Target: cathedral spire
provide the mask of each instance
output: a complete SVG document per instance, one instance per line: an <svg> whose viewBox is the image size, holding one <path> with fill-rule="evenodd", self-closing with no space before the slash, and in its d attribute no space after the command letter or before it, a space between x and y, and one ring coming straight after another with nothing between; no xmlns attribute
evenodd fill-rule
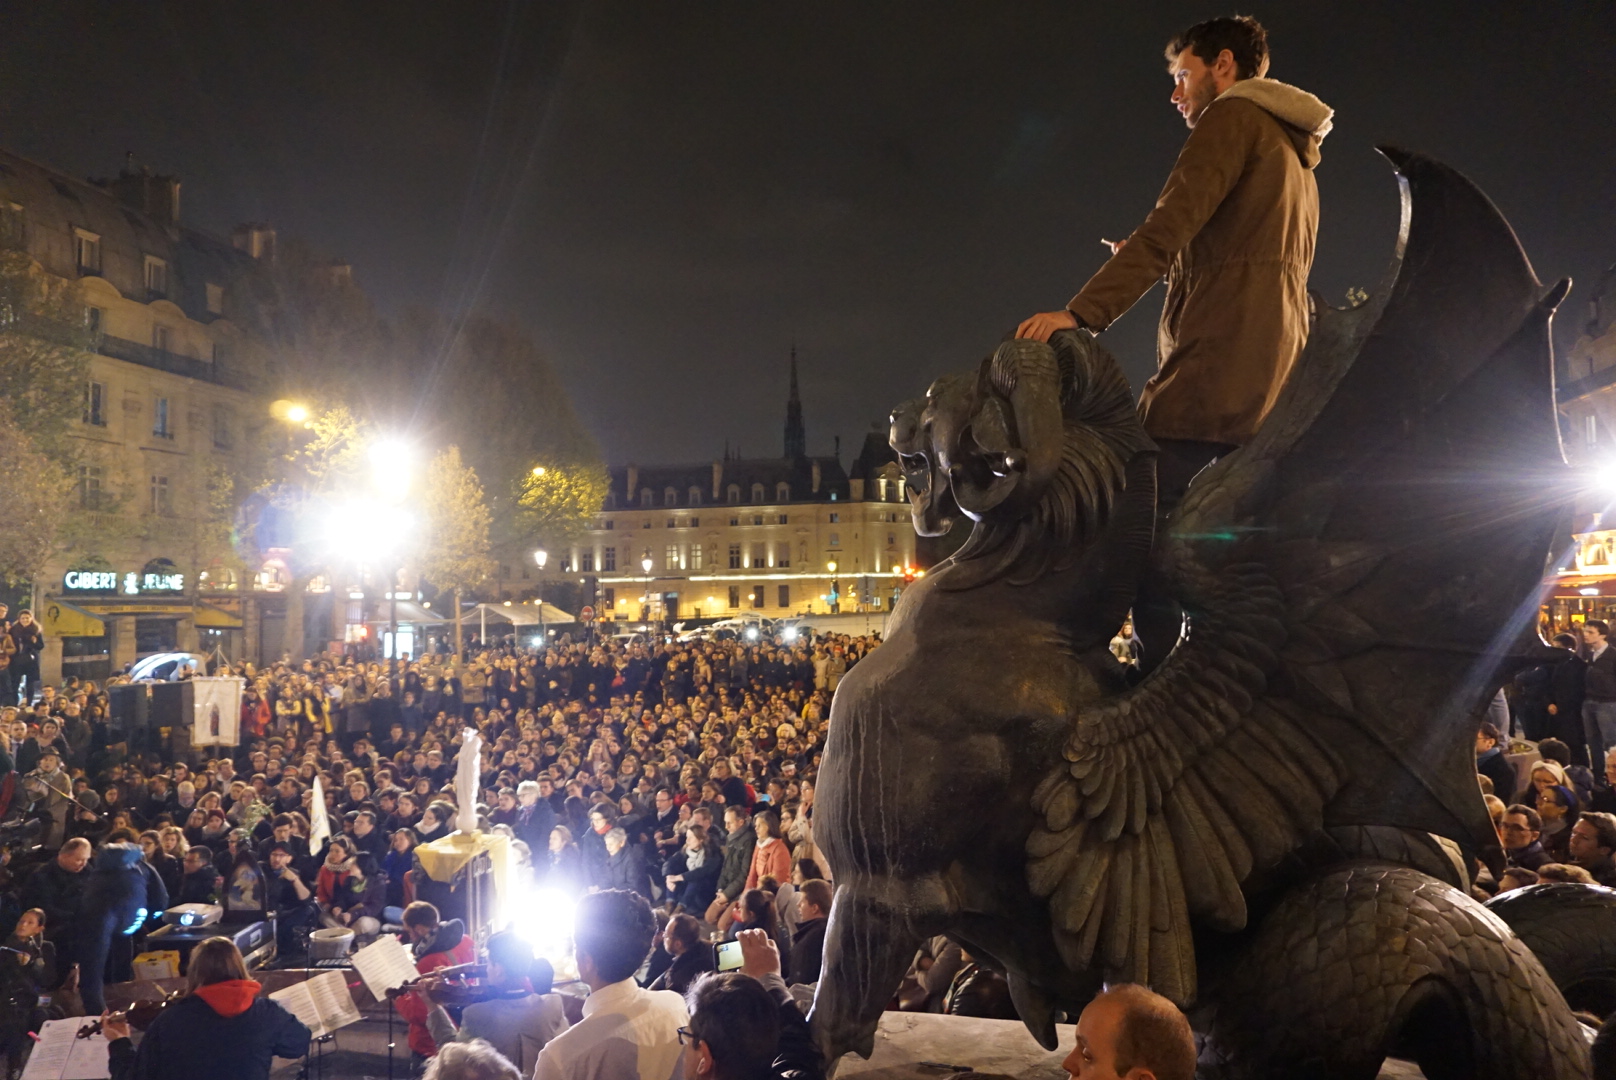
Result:
<svg viewBox="0 0 1616 1080"><path fill-rule="evenodd" d="M787 459L796 460L806 457L806 438L799 391L796 348L793 343L790 356L790 381L784 433L784 455Z"/></svg>

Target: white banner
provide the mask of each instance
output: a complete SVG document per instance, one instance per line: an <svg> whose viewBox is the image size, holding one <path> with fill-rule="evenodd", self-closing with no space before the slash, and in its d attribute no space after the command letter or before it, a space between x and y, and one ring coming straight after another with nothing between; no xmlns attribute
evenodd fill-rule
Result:
<svg viewBox="0 0 1616 1080"><path fill-rule="evenodd" d="M239 728L241 705L244 688L244 679L237 677L198 677L190 680L194 688L194 709L191 742L193 746L236 746L239 742Z"/></svg>

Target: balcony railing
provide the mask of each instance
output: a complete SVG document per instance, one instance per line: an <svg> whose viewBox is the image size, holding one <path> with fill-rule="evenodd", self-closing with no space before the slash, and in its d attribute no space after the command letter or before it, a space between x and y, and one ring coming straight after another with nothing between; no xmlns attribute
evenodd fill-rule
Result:
<svg viewBox="0 0 1616 1080"><path fill-rule="evenodd" d="M243 373L228 366L179 354L104 334L100 339L96 351L106 356L170 373L238 389L249 389L249 381Z"/></svg>

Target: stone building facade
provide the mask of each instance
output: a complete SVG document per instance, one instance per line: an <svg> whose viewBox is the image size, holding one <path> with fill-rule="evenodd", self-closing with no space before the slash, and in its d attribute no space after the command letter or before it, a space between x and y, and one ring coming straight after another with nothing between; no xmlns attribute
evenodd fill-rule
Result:
<svg viewBox="0 0 1616 1080"><path fill-rule="evenodd" d="M850 466L844 467L838 456L808 456L794 355L782 457L747 459L726 454L716 461L684 465L610 467L610 492L587 541L567 552L557 570L597 581L598 611L617 622L746 616L784 617L791 614L888 610L917 556L903 478L883 430L869 433Z"/></svg>
<svg viewBox="0 0 1616 1080"><path fill-rule="evenodd" d="M235 287L257 258L273 253L273 232L246 225L229 242L181 225L179 180L128 169L110 181L83 181L0 150L0 244L27 253L37 272L78 284L95 342L76 435L81 450L75 504L64 511L86 516L93 537L91 549L65 553L48 565L35 584L33 603L46 631L45 680L72 673L97 679L142 655L173 649L208 651L218 645L230 655L258 657L264 605L251 603L252 585L209 528L221 512L212 493L222 477L250 475L270 419L262 382L267 356L232 315Z"/></svg>

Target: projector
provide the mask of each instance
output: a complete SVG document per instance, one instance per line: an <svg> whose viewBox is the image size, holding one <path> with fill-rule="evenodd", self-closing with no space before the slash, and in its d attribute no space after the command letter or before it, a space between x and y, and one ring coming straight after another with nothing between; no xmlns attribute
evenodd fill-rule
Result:
<svg viewBox="0 0 1616 1080"><path fill-rule="evenodd" d="M164 924L182 927L197 927L218 924L222 918L223 906L215 904L191 903L177 906L163 911Z"/></svg>

